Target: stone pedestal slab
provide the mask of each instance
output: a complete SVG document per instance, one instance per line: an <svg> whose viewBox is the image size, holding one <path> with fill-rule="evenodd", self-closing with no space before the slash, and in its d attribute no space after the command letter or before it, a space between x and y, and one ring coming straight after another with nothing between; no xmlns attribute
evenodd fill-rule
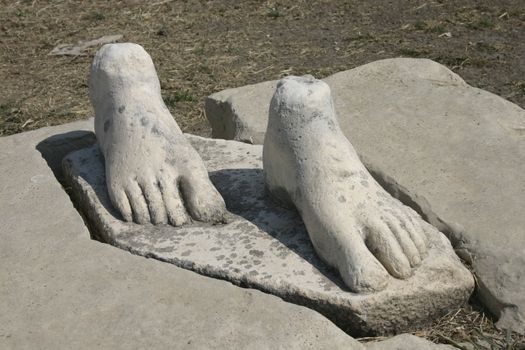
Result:
<svg viewBox="0 0 525 350"><path fill-rule="evenodd" d="M261 160L262 147L230 141L208 139L187 135L205 162L212 180L225 199L228 209L232 214L228 224L214 226L198 224L176 228L169 226L138 225L121 221L110 203L105 184L103 159L97 145L70 154L64 161L65 174L72 187L75 199L92 232L99 239L136 254L157 259L213 277L227 280L238 285L258 289L278 296L288 301L307 306L322 313L343 329L353 335L388 334L414 329L465 303L474 287L473 278L456 256L445 236L428 225L430 246L428 255L412 277L406 280L390 279L388 288L382 292L365 295L348 292L338 274L319 260L313 249L301 220L296 212L276 206L265 193Z"/></svg>

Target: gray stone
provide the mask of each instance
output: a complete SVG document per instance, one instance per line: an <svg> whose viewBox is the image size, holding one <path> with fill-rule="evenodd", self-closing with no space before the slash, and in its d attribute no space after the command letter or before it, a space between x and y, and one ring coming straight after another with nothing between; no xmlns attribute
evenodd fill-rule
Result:
<svg viewBox="0 0 525 350"><path fill-rule="evenodd" d="M450 238L458 254L470 262L477 277L479 294L482 301L499 319L497 326L525 333L525 216L523 212L525 198L525 110L493 94L467 85L460 77L441 65L426 59L390 59L372 63L333 75L324 79L331 88L340 125L367 167L382 185L403 202L411 206L427 220ZM207 115L214 128L213 135L220 138L251 139L256 143L262 143L270 102L276 83L272 81L225 91L210 96L207 101ZM226 133L218 126L222 123L244 131L241 138L236 131ZM256 130L248 135L245 130Z"/></svg>
<svg viewBox="0 0 525 350"><path fill-rule="evenodd" d="M61 178L60 162L66 153L94 142L93 119L0 138L0 301L0 349L197 349L363 349L361 345L315 311L285 302L278 298L255 290L241 289L227 282L209 278L153 259L145 259L92 239L81 217L56 177Z"/></svg>
<svg viewBox="0 0 525 350"><path fill-rule="evenodd" d="M255 144L263 144L266 130L269 106L271 97L275 91L277 81L270 81L257 84L249 85L239 88L234 88L221 91L209 96L205 101L205 111L212 128L212 137L217 138L238 141Z"/></svg>
<svg viewBox="0 0 525 350"><path fill-rule="evenodd" d="M366 343L366 349L369 350L440 350L455 349L457 348L447 345L439 344L435 344L430 342L426 340L412 335L406 334L402 334L383 341L371 343Z"/></svg>
<svg viewBox="0 0 525 350"><path fill-rule="evenodd" d="M421 326L450 310L459 307L468 299L473 287L472 276L461 264L444 236L440 234L430 237L428 256L412 277L405 280L392 279L387 289L378 293L362 295L349 292L338 275L319 260L313 249L302 222L296 212L275 206L265 194L261 160L262 147L228 141L207 139L188 135L189 140L205 162L213 182L223 197L232 216L229 223L224 225L197 224L177 228L167 225L140 225L121 221L110 203L106 189L102 157L97 146L75 152L65 157L64 167L78 205L91 229L102 240L138 255L156 258L210 276L228 280L237 285L259 289L295 303L306 305L324 314L346 331L356 334L379 334L396 332Z"/></svg>

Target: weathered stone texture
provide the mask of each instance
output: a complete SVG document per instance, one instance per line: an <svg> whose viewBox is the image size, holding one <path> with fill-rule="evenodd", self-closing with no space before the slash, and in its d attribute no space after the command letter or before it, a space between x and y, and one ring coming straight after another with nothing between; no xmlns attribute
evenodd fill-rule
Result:
<svg viewBox="0 0 525 350"><path fill-rule="evenodd" d="M479 283L479 295L484 304L499 318L498 326L525 333L525 216L523 212L525 199L525 110L489 92L469 86L456 74L441 65L426 59L389 59L371 63L354 69L338 73L324 79L331 88L339 121L343 130L373 175L394 195L420 212L427 220L450 238L458 254L470 261ZM272 81L224 91L210 96L207 101L207 115L212 124L214 137L263 142L270 102L276 83ZM233 132L223 133L216 125L221 123L237 127ZM243 130L242 137L237 136L236 130ZM221 104L221 109L210 107ZM255 130L252 134L245 130Z"/></svg>
<svg viewBox="0 0 525 350"><path fill-rule="evenodd" d="M214 183L224 198L232 217L230 224L213 226L201 224L176 228L166 225L138 225L121 221L111 207L106 190L102 158L97 145L71 154L64 161L65 170L73 189L76 201L91 227L91 231L100 235L100 239L133 253L162 260L210 276L228 280L238 285L256 288L296 303L309 306L325 315L351 334L379 334L397 332L418 327L463 304L468 299L473 287L473 278L455 255L445 237L434 229L429 237L430 242L429 253L414 275L406 280L391 279L388 288L382 292L366 295L355 294L347 291L339 277L317 258L300 218L295 212L275 206L265 194L261 165L261 147L236 142L208 139L187 135L190 141L204 160Z"/></svg>
<svg viewBox="0 0 525 350"><path fill-rule="evenodd" d="M55 177L61 177L60 162L66 153L94 142L93 119L0 138L0 267L0 349L264 349L363 349L362 345L347 335L318 313L303 307L284 302L279 298L254 290L241 289L226 282L202 276L153 259L146 259L93 240L69 197Z"/></svg>

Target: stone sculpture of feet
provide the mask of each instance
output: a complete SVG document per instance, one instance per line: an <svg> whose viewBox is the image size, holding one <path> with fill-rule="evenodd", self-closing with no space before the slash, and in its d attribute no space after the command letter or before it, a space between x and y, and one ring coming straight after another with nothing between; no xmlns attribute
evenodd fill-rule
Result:
<svg viewBox="0 0 525 350"><path fill-rule="evenodd" d="M282 203L295 206L303 219L316 252L329 265L336 268L347 286L354 292L375 292L385 288L391 275L403 279L411 276L413 268L420 264L425 254L427 246L426 236L419 223L421 219L414 211L389 195L371 176L359 159L353 147L340 130L333 106L330 89L326 83L309 76L301 77L288 77L280 80L271 102L268 126L264 143L263 158L266 185L272 196Z"/></svg>
<svg viewBox="0 0 525 350"><path fill-rule="evenodd" d="M104 45L97 53L92 64L89 84L91 101L95 110L95 130L98 142L105 159L106 182L111 201L126 221L133 221L140 224L148 223L159 224L169 223L174 226L179 226L194 220L217 223L223 221L226 210L224 201L209 179L208 174L203 162L197 153L187 141L162 100L160 84L151 58L141 46L129 43Z"/></svg>

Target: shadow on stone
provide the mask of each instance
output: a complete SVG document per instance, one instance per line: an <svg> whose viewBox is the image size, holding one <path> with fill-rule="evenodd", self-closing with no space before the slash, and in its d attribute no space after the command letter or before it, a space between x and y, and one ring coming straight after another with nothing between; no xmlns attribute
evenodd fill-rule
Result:
<svg viewBox="0 0 525 350"><path fill-rule="evenodd" d="M316 269L323 272L327 278L343 290L348 290L339 276L336 270L326 265L316 254L311 254L314 250L303 222L296 210L279 206L266 192L264 182L264 173L262 169L240 168L238 169L224 169L216 171L210 173L210 178L223 197L230 212L241 217L255 225L263 232L278 240L285 246L310 264Z"/></svg>
<svg viewBox="0 0 525 350"><path fill-rule="evenodd" d="M96 137L93 132L85 131L72 131L66 133L54 135L45 139L37 144L36 148L45 160L52 171L56 179L64 186L65 180L62 166L61 164L66 155L70 153L90 146L96 143Z"/></svg>
<svg viewBox="0 0 525 350"><path fill-rule="evenodd" d="M96 230L94 225L89 218L79 206L75 200L70 185L67 181L63 169L62 162L67 155L71 153L91 146L96 143L96 135L90 131L78 130L54 135L45 139L37 144L36 148L40 153L52 171L55 177L69 196L74 206L78 211L82 217L90 233L91 239L102 241ZM106 210L114 215L118 215L112 207L105 206Z"/></svg>

